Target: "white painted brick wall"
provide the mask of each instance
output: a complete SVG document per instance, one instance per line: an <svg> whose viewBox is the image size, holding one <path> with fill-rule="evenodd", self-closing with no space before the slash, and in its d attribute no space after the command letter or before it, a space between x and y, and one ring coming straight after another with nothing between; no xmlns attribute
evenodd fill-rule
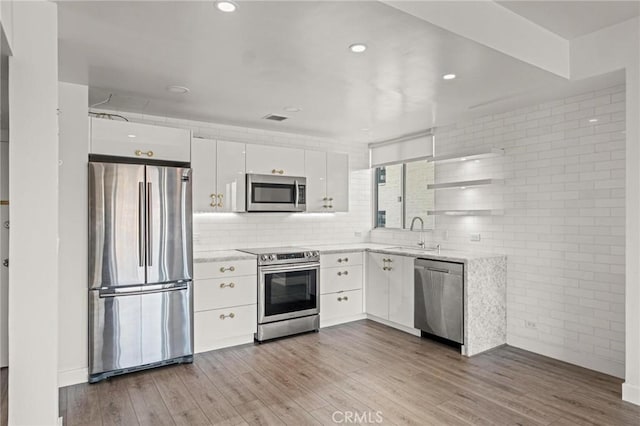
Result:
<svg viewBox="0 0 640 426"><path fill-rule="evenodd" d="M492 217L437 217L435 231L429 234L429 244L441 243L444 248L502 253L508 255L508 342L513 345L622 377L624 372L625 135L625 86L609 88L440 128L436 132L436 149L438 154L482 148L505 148L505 156L484 160L437 164L436 182L489 178L505 178L505 185L478 188L439 190L436 195L437 210L480 208L504 209L504 215ZM415 244L418 234L373 230L372 241L399 244ZM481 233L481 242L470 242L470 233ZM525 321L536 323L536 329L525 328Z"/></svg>
<svg viewBox="0 0 640 426"><path fill-rule="evenodd" d="M345 152L349 153L350 169L350 197L348 213L256 213L246 214L224 213L194 213L194 251L202 251L220 249L272 246L328 244L338 241L351 242L367 241L372 224L371 203L371 172L368 168L368 149L366 143L348 143L341 141L295 134L216 124L212 123L115 111L99 110L108 113L117 113L127 117L131 121L189 129L193 131L194 136L233 141L325 151Z"/></svg>

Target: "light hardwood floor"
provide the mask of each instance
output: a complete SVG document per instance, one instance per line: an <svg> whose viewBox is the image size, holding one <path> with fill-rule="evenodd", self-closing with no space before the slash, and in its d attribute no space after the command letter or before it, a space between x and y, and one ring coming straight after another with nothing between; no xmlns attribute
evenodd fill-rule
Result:
<svg viewBox="0 0 640 426"><path fill-rule="evenodd" d="M60 389L60 409L67 425L161 425L256 424L273 425L334 424L344 420L348 412L356 413L372 423L378 421L377 411L385 424L442 425L640 425L640 408L620 400L621 380L514 348L504 347L470 358L463 357L452 348L406 334L370 321L360 321L307 334L258 345L248 345L197 355L194 364L168 367L114 378L95 385L82 384Z"/></svg>

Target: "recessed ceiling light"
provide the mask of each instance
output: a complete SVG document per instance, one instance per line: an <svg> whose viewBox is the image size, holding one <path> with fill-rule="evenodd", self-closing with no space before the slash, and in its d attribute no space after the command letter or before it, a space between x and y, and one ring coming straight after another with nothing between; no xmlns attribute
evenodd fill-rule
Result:
<svg viewBox="0 0 640 426"><path fill-rule="evenodd" d="M456 78L456 75L454 74L446 74L441 77L445 80L452 80Z"/></svg>
<svg viewBox="0 0 640 426"><path fill-rule="evenodd" d="M287 112L291 112L293 113L302 111L302 109L298 107L289 106L282 109Z"/></svg>
<svg viewBox="0 0 640 426"><path fill-rule="evenodd" d="M353 53L363 53L365 50L366 52L367 46L364 44L360 43L357 43L350 45L349 48Z"/></svg>
<svg viewBox="0 0 640 426"><path fill-rule="evenodd" d="M130 138L136 138L136 135L134 134L128 134L127 136Z"/></svg>
<svg viewBox="0 0 640 426"><path fill-rule="evenodd" d="M189 93L190 89L184 86L172 85L168 86L167 86L166 90L172 93L183 94Z"/></svg>
<svg viewBox="0 0 640 426"><path fill-rule="evenodd" d="M468 159L466 158L461 158L460 161L465 161Z"/></svg>
<svg viewBox="0 0 640 426"><path fill-rule="evenodd" d="M598 119L597 118L593 118L588 120L590 123L594 123L598 122Z"/></svg>
<svg viewBox="0 0 640 426"><path fill-rule="evenodd" d="M223 12L227 12L227 13L236 11L238 6L235 2L228 0L224 0L222 1L218 1L216 2L216 6L219 10Z"/></svg>
<svg viewBox="0 0 640 426"><path fill-rule="evenodd" d="M467 188L463 186L464 187L460 187L461 190L465 190Z"/></svg>

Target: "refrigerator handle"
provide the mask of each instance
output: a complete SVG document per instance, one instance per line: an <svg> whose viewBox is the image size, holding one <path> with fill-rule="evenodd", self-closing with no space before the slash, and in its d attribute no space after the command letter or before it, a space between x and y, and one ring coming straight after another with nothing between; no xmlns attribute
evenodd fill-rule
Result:
<svg viewBox="0 0 640 426"><path fill-rule="evenodd" d="M144 250L144 233L145 229L144 210L144 183L139 181L138 214L138 244L139 266L142 267L144 266L145 251Z"/></svg>
<svg viewBox="0 0 640 426"><path fill-rule="evenodd" d="M152 237L153 233L152 195L152 183L148 181L147 186L147 266L152 266L153 249L153 241Z"/></svg>

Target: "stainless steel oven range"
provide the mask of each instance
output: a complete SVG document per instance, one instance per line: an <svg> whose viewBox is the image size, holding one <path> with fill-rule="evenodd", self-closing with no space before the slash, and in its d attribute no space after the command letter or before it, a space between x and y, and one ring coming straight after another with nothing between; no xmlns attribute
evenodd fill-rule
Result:
<svg viewBox="0 0 640 426"><path fill-rule="evenodd" d="M319 306L320 296L319 287L320 259L318 251L294 247L284 247L282 248L248 249L243 251L257 255L258 261L258 324L255 339L260 342L271 339L304 332L319 330Z"/></svg>

